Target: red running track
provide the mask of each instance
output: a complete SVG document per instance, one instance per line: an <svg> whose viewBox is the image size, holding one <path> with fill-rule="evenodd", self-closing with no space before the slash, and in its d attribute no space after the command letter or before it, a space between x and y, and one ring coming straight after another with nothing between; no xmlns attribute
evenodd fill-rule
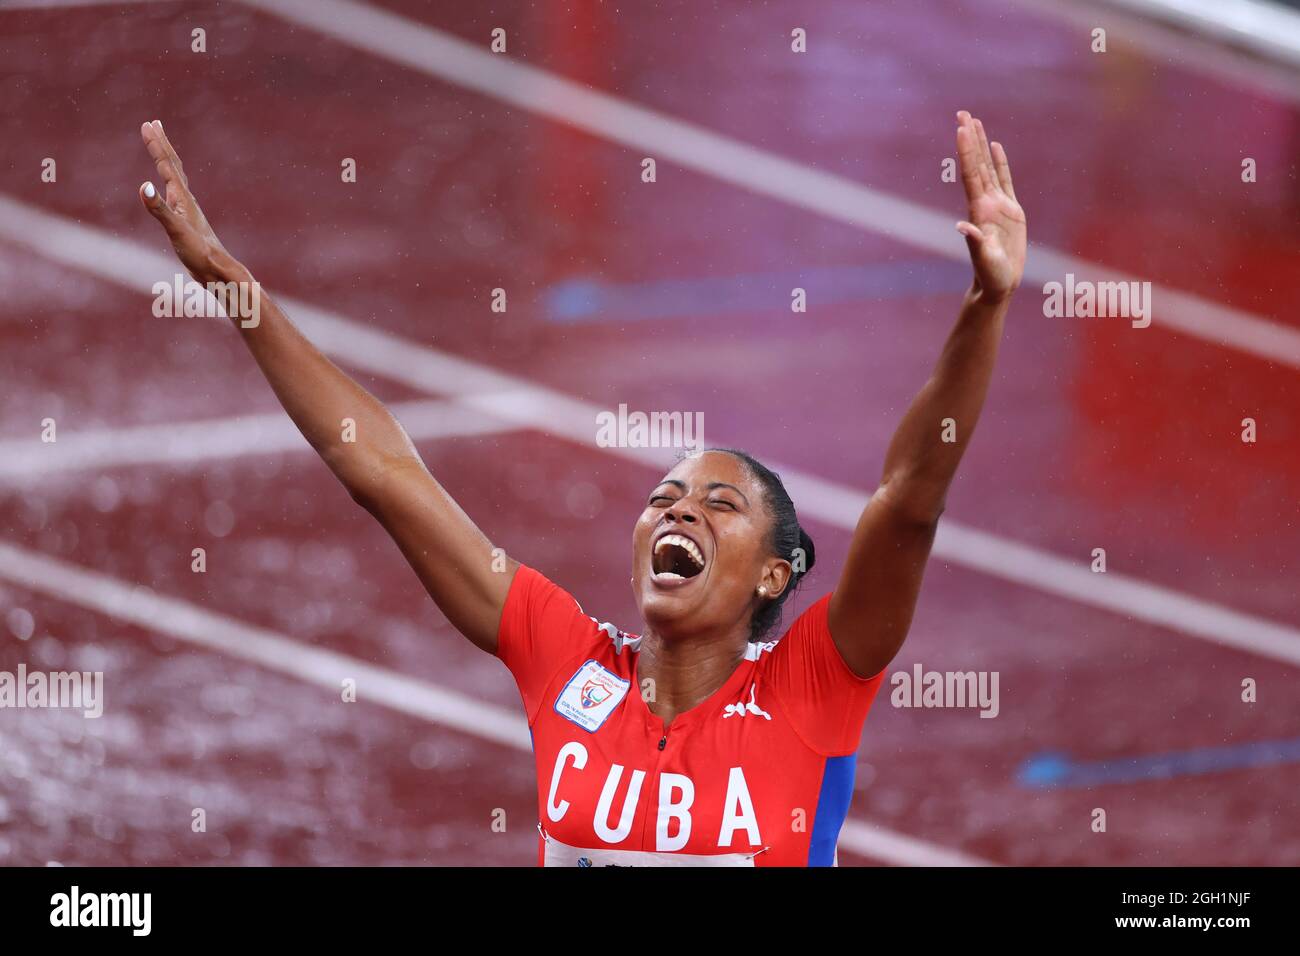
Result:
<svg viewBox="0 0 1300 956"><path fill-rule="evenodd" d="M957 307L965 269L942 257L665 162L653 187L640 183L637 152L240 5L159 3L0 12L3 197L159 253L167 252L133 193L151 169L137 138L141 121L162 118L221 236L268 287L383 331L603 407L700 409L708 434L847 487L870 488L893 425L926 374ZM575 3L562 15L520 5L479 16L457 4L385 3L385 8L474 43L505 27L513 58L958 219L958 187L938 180L955 108L972 108L1009 146L1035 241L1284 324L1295 325L1298 107L1206 76L1118 37L1107 59L1091 55L1077 28L1009 3L800 4L812 46L803 60L789 54L790 6L677 2L649 8ZM15 563L0 563L0 668L104 670L109 705L99 721L64 712L0 710L0 862L15 864L530 864L536 856L532 758L518 749L366 699L353 704L300 676L175 638L164 618L146 627L88 608L86 593L24 583ZM384 535L302 448L67 467L39 459L39 421L56 418L62 442L82 433L277 413L278 405L234 336L214 322L154 319L149 290L37 253L12 222L0 234L0 350L3 543L273 631L297 646L342 654L472 698L464 720L519 707L507 672L453 633ZM866 726L851 818L991 862L1027 864L1295 864L1300 861L1300 766L1289 763L1043 790L1017 782L1022 763L1046 752L1085 762L1297 738L1297 666L935 558L899 669L988 670L1000 673L1001 714L893 709L882 695ZM986 416L948 505L951 520L1082 563L1103 546L1112 570L1297 629L1298 369L1157 328L1043 318L1036 290L1018 297ZM632 520L655 470L532 427L476 434L420 440L428 465L496 543L566 585L594 615L636 628L625 571ZM795 611L829 588L848 541L844 527L810 520L820 559ZM556 290L575 280L608 283L615 304L579 322L556 321ZM445 383L358 374L385 401L447 395ZM810 276L812 311L788 312L789 276ZM842 864L898 861L857 844L841 846ZM1240 156L1259 158L1260 182L1241 187ZM511 291L505 316L486 307L495 286ZM1239 442L1244 416L1260 421L1260 443ZM342 157L357 158L358 184L338 181ZM207 30L208 54L189 52L193 26ZM1108 809L1108 833L1090 832L1092 808ZM190 572L192 548L207 549L208 573ZM57 183L39 180L43 158L57 159ZM1242 679L1258 682L1258 703L1241 702ZM208 832L191 832L193 808L207 811Z"/></svg>

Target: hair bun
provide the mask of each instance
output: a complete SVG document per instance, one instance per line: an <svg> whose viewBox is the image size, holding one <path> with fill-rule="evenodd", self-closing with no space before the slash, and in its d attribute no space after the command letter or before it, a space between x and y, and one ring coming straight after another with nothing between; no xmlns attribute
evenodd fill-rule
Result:
<svg viewBox="0 0 1300 956"><path fill-rule="evenodd" d="M806 573L812 570L815 562L815 551L814 544L811 538L801 526L799 529L799 548L803 551L804 557L804 568L802 573Z"/></svg>

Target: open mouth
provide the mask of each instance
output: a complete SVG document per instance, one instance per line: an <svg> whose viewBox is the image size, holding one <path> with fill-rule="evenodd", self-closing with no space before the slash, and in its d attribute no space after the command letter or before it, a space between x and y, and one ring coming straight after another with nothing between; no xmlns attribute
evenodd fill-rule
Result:
<svg viewBox="0 0 1300 956"><path fill-rule="evenodd" d="M673 581L693 578L702 572L705 566L705 560L699 547L689 539L679 534L665 534L655 542L652 557L652 570L656 579L662 581Z"/></svg>

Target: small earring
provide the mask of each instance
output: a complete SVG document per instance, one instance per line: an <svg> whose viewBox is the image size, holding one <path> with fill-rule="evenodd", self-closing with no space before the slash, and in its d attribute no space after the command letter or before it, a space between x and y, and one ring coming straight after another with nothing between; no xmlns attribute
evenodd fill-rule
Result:
<svg viewBox="0 0 1300 956"><path fill-rule="evenodd" d="M760 586L758 589L758 593L761 595L766 595L767 591L766 586Z"/></svg>

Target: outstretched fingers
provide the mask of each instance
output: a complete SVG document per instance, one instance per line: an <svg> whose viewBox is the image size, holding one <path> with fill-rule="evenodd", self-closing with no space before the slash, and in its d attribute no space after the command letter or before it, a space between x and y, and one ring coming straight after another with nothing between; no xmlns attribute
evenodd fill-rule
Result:
<svg viewBox="0 0 1300 956"><path fill-rule="evenodd" d="M160 121L156 119L153 124L169 159L180 179L182 185L188 188L188 179L184 171L182 162L170 141Z"/></svg>
<svg viewBox="0 0 1300 956"><path fill-rule="evenodd" d="M973 124L977 134L979 145L979 153L982 174L990 190L997 191L1000 187L995 172L993 158L990 147L982 122L978 119L974 119Z"/></svg>
<svg viewBox="0 0 1300 956"><path fill-rule="evenodd" d="M160 120L142 124L141 131L142 138L163 182L167 201L173 205L188 192L187 178L184 172L182 163L163 132Z"/></svg>
<svg viewBox="0 0 1300 956"><path fill-rule="evenodd" d="M991 148L998 180L1004 192L1014 200L1016 198L1007 156L1003 146L997 142L992 142Z"/></svg>
<svg viewBox="0 0 1300 956"><path fill-rule="evenodd" d="M984 195L988 188L981 173L981 165L978 154L978 144L969 113L962 111L957 114L959 122L957 133L957 143L960 169L968 200L972 202Z"/></svg>

